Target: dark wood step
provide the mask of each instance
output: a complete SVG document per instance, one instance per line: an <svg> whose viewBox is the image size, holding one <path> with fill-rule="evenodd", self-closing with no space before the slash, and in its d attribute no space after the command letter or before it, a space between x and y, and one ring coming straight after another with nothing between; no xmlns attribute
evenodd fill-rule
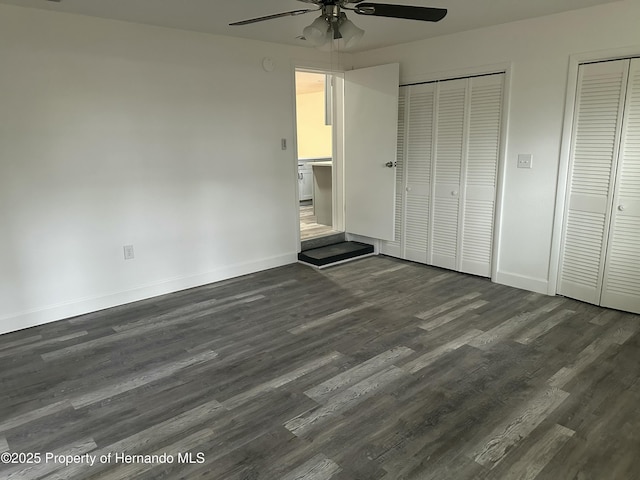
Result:
<svg viewBox="0 0 640 480"><path fill-rule="evenodd" d="M319 267L323 267L353 259L369 255L375 252L372 245L351 241L345 241L301 252L298 256L299 261Z"/></svg>

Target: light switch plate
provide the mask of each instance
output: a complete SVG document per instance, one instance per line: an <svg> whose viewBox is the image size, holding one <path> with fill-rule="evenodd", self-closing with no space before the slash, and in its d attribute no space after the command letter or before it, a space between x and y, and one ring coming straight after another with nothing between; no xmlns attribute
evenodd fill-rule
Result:
<svg viewBox="0 0 640 480"><path fill-rule="evenodd" d="M519 154L518 157L517 167L520 168L531 169L532 167L532 154Z"/></svg>

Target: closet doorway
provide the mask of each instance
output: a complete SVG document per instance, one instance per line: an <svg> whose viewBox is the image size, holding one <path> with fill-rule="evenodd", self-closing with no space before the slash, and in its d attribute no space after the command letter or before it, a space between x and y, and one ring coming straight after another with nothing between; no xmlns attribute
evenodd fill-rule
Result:
<svg viewBox="0 0 640 480"><path fill-rule="evenodd" d="M400 87L396 184L395 240L382 243L381 253L413 261L491 278L493 268L494 230L499 166L502 149L502 131L505 77L504 72L471 77L409 85Z"/></svg>
<svg viewBox="0 0 640 480"><path fill-rule="evenodd" d="M558 288L559 294L594 304L640 314L640 58L582 64L578 68L578 77L569 162L568 189L566 198L560 257Z"/></svg>

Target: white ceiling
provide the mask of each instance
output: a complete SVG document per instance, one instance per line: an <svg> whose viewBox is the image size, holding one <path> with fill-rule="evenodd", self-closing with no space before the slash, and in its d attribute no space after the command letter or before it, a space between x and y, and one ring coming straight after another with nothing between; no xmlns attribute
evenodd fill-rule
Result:
<svg viewBox="0 0 640 480"><path fill-rule="evenodd" d="M304 41L296 38L315 17L314 13L293 17L286 17L250 25L231 27L227 25L232 22L287 11L315 7L310 4L295 0L67 0L55 3L44 0L0 0L0 3L59 11L216 34L240 37L292 45L305 45ZM355 52L514 21L612 2L618 0L383 0L379 3L386 3L447 8L450 12L440 23L434 23L357 15L353 12L347 12L350 19L367 33L353 51Z"/></svg>

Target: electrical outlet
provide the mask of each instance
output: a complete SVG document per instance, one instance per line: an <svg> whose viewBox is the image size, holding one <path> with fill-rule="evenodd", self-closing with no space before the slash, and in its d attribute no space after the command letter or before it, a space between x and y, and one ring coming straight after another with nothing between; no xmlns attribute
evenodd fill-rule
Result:
<svg viewBox="0 0 640 480"><path fill-rule="evenodd" d="M134 259L134 249L133 245L127 245L123 247L124 251L124 259L126 260L130 260Z"/></svg>
<svg viewBox="0 0 640 480"><path fill-rule="evenodd" d="M532 154L519 154L518 157L517 168L531 169L532 167Z"/></svg>

